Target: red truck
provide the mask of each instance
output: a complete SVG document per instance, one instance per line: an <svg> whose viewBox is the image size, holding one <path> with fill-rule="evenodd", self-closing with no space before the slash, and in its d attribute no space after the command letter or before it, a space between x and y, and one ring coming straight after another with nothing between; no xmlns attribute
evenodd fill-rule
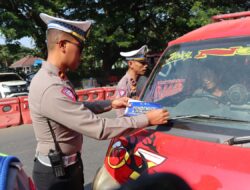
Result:
<svg viewBox="0 0 250 190"><path fill-rule="evenodd" d="M248 190L250 186L250 166L248 162L250 158L250 11L231 14L219 15L212 17L214 22L190 32L168 43L168 47L162 54L149 79L140 97L141 101L157 103L169 110L171 119L165 126L154 126L147 128L128 132L117 138L112 139L105 158L104 164L97 174L93 184L93 189L113 189L143 176L158 173L171 173L181 177L193 190L233 190L237 189Z"/></svg>

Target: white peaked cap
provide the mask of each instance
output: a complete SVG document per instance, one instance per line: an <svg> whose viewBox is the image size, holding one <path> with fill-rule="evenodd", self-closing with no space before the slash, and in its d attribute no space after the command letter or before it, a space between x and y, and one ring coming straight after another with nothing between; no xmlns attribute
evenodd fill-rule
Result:
<svg viewBox="0 0 250 190"><path fill-rule="evenodd" d="M131 51L129 52L120 52L120 55L126 58L126 60L130 60L143 61L145 60L147 52L148 52L148 47L147 45L143 45L140 49Z"/></svg>
<svg viewBox="0 0 250 190"><path fill-rule="evenodd" d="M55 29L63 31L69 33L77 38L82 41L84 41L87 37L90 30L91 22L92 21L73 21L55 17L51 16L48 15L44 13L40 13L40 16L43 21L47 24L48 29Z"/></svg>

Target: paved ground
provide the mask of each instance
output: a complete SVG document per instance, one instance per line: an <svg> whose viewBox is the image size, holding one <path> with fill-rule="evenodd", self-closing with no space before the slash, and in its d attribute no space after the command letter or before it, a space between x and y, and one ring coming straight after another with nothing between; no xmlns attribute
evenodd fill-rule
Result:
<svg viewBox="0 0 250 190"><path fill-rule="evenodd" d="M21 126L12 127L4 129L0 129L0 152L16 156L22 161L24 165L24 169L30 177L31 176L36 143L33 130L31 125L19 125ZM90 189L90 186L93 179L98 168L102 165L109 142L109 140L102 141L98 141L84 136L83 154L82 158L84 163L85 183L85 188L86 190ZM100 115L103 117L114 117L114 112L113 111Z"/></svg>

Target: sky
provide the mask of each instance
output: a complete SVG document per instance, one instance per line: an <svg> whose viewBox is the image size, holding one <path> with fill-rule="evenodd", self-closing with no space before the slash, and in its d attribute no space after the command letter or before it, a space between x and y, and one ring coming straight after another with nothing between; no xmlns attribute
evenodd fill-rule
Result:
<svg viewBox="0 0 250 190"><path fill-rule="evenodd" d="M31 38L25 37L21 38L20 40L18 40L21 44L22 46L30 48L34 48L34 43ZM5 38L2 36L0 36L0 44L3 44L1 45L5 44Z"/></svg>

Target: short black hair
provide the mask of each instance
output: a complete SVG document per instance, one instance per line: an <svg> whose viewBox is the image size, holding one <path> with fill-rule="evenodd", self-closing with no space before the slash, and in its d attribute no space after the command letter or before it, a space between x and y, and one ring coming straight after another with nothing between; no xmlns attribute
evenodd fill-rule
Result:
<svg viewBox="0 0 250 190"><path fill-rule="evenodd" d="M151 189L160 190L192 190L190 186L188 184L184 179L177 175L172 173L157 173L153 174L145 174L141 176L136 180L134 181L130 181L124 184L118 189L116 190L153 190Z"/></svg>

